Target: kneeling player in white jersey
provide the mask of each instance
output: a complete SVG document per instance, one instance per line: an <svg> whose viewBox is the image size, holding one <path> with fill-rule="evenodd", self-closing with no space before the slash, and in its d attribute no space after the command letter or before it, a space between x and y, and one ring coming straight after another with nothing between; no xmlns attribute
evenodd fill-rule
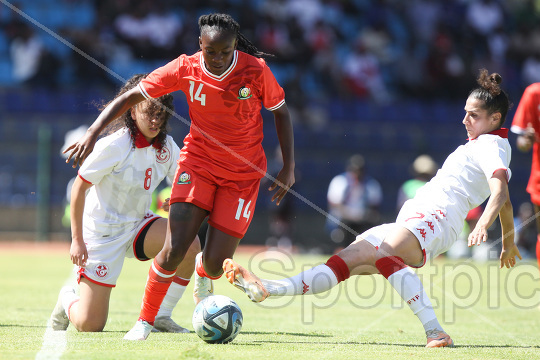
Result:
<svg viewBox="0 0 540 360"><path fill-rule="evenodd" d="M153 192L166 177L173 181L180 150L171 136L167 135L168 119L173 108L172 95L165 95L156 99L142 102L124 112L111 127L110 134L97 142L94 150L80 168L71 192L71 219L72 241L70 252L71 260L78 268L78 277L80 296L76 295L74 287L65 286L61 289L58 302L51 316L51 325L54 330L67 330L70 320L77 330L88 332L102 331L107 321L110 295L120 274L125 257L133 257L143 261L153 258L162 248L166 238L167 220L149 211ZM169 289L154 323L154 330L166 332L190 332L170 319L172 310L182 295L194 271L196 254L200 251L200 243L197 237L175 274L171 274L174 283ZM145 76L141 74L133 77L120 89L117 98L136 86Z"/></svg>
<svg viewBox="0 0 540 360"><path fill-rule="evenodd" d="M259 302L270 296L287 296L319 293L328 290L352 275L380 273L387 279L423 324L427 335L427 347L453 346L453 340L444 331L438 321L428 298L418 277L409 267L422 267L427 260L448 250L461 232L467 213L489 198L483 213L468 239L469 247L487 241L487 230L499 215L502 229L502 251L500 257L500 266L513 267L520 254L514 242L513 211L507 184L511 176L509 165L511 157L511 150L507 137L508 129L501 129L510 105L507 95L500 88L501 77L497 74L488 75L487 70L483 69L478 79L479 86L470 93L465 106L465 116L463 120L469 139L468 143L457 148L446 160L436 176L419 190L414 198L406 202L401 209L395 223L378 226L359 235L356 241L321 265L290 278L279 280L268 280L260 279L230 259L225 260L223 267L230 282L247 293L251 300Z"/></svg>

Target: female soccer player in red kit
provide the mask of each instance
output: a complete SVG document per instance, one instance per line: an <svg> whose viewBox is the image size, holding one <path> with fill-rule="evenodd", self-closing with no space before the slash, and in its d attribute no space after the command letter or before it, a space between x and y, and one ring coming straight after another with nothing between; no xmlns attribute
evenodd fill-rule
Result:
<svg viewBox="0 0 540 360"><path fill-rule="evenodd" d="M97 133L108 123L142 100L154 98L179 90L185 92L192 124L181 151L170 202L169 227L164 247L154 260L150 269L140 316L135 326L123 339L130 340L145 340L149 334L157 312L178 266L184 257L203 221L208 216L209 225L205 247L197 259L196 272L200 277L196 280L194 295L196 302L212 293L211 279L218 279L223 274L222 265L224 260L231 257L248 228L253 216L260 180L266 174L266 160L262 146L263 124L260 111L263 106L274 114L276 128L283 158L283 166L269 190L278 189L271 198L278 205L295 181L294 170L293 130L283 90L262 58L265 54L261 52L239 32L239 24L227 14L210 14L199 17L200 36L199 41L201 51L190 56L183 55L151 73L141 81L137 88L114 100L99 116L83 138L66 150L72 150L69 159L74 155L74 166L82 162L93 147Z"/></svg>
<svg viewBox="0 0 540 360"><path fill-rule="evenodd" d="M523 152L529 152L532 146L533 152L531 172L526 191L530 194L532 202L534 206L535 214L540 213L540 148L539 144L540 140L540 83L535 83L528 86L524 92L514 116L511 131L518 134L517 143L517 148ZM540 269L540 218L537 214L536 218L537 232L536 256Z"/></svg>

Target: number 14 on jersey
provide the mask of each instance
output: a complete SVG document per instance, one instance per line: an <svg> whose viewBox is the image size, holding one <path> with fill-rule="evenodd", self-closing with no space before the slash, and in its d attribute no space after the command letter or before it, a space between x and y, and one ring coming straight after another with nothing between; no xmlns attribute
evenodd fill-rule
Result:
<svg viewBox="0 0 540 360"><path fill-rule="evenodd" d="M189 81L190 85L189 91L191 102L194 102L194 100L200 101L202 106L205 106L206 94L201 94L202 89L204 84L200 83L199 85L195 93L194 94L195 82L191 80Z"/></svg>

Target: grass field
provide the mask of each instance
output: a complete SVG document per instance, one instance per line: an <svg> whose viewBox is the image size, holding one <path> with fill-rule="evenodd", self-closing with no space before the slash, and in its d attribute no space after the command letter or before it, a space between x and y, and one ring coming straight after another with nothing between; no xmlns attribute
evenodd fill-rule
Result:
<svg viewBox="0 0 540 360"><path fill-rule="evenodd" d="M383 277L354 277L322 297L311 296L268 300L261 304L251 303L246 296L222 279L215 282L216 293L229 296L238 303L244 313L244 326L238 337L229 345L208 345L193 334L151 334L147 342L123 342L122 337L137 319L149 263L127 260L117 286L113 291L109 319L104 333L79 333L70 326L66 332L47 332L47 321L57 299L58 290L68 278L71 270L67 248L63 251L45 251L41 248L0 248L0 359L250 359L425 359L540 359L540 282L536 265L532 262L523 262L513 270L498 270L495 263L475 264L468 262L459 263L438 259L420 271L426 288L434 301L437 314L456 344L456 348L424 349L425 338L422 326L408 308L403 306ZM279 261L267 261L269 255L262 253L239 253L236 260L268 278L278 278L282 275L293 274L324 261L327 257L302 255L278 257ZM194 308L190 286L172 315L176 321L192 330L191 317Z"/></svg>

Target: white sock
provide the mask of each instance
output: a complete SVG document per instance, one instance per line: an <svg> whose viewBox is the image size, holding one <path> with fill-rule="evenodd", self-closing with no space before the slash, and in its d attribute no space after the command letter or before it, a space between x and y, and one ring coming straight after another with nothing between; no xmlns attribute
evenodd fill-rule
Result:
<svg viewBox="0 0 540 360"><path fill-rule="evenodd" d="M75 301L79 300L80 297L73 291L71 287L66 287L61 290L62 294L61 298L62 306L67 315L69 316L69 308Z"/></svg>
<svg viewBox="0 0 540 360"><path fill-rule="evenodd" d="M404 301L408 304L410 308L423 324L425 331L432 330L439 330L443 331L442 327L439 323L436 316L431 303L427 295L419 278L413 270L409 267L405 267L389 276L388 280Z"/></svg>
<svg viewBox="0 0 540 360"><path fill-rule="evenodd" d="M305 295L322 293L329 290L338 284L337 278L333 271L326 264L321 264L290 278L275 280L271 280L261 279L264 286L271 296L284 296Z"/></svg>
<svg viewBox="0 0 540 360"><path fill-rule="evenodd" d="M184 293L186 288L189 283L190 279L185 279L175 276L175 277L164 298L156 317L171 317L174 308Z"/></svg>

